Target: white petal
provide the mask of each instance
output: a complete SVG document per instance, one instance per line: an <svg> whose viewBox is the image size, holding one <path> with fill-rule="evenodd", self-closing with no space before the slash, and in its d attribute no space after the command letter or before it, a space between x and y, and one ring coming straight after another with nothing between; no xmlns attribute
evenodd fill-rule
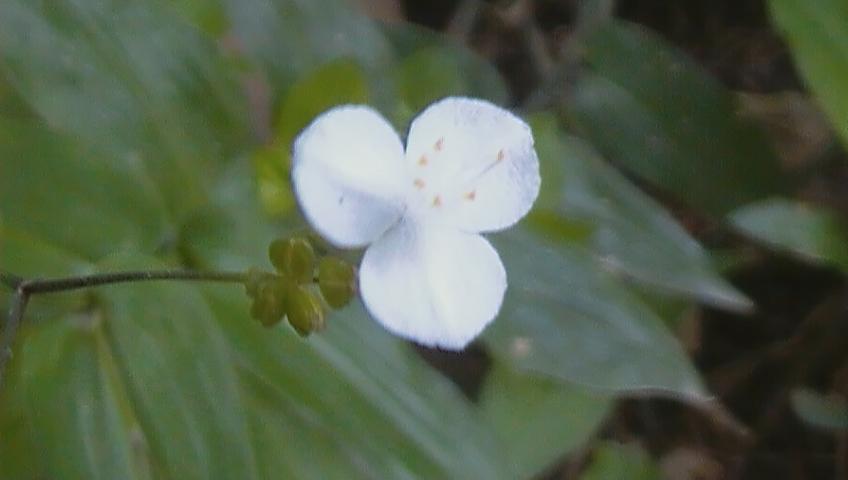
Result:
<svg viewBox="0 0 848 480"><path fill-rule="evenodd" d="M400 218L404 208L403 197L407 188L402 144L397 134L384 118L371 108L351 105L334 108L320 115L299 135L294 144L292 177L295 194L307 220L328 241L339 247L347 248L363 246L375 240Z"/></svg>
<svg viewBox="0 0 848 480"><path fill-rule="evenodd" d="M501 230L514 224L528 212L538 195L540 184L539 165L533 142L532 131L526 123L508 111L485 101L459 97L451 97L432 104L413 121L408 135L406 158L419 197L411 202L412 214L438 218L465 231L480 232Z"/></svg>
<svg viewBox="0 0 848 480"><path fill-rule="evenodd" d="M500 308L506 288L506 273L497 253L487 240L476 234L463 232L434 225L424 225L405 219L367 249L360 270L360 285L363 301L374 318L390 331L421 344L449 349L461 349L477 336L496 316Z"/></svg>

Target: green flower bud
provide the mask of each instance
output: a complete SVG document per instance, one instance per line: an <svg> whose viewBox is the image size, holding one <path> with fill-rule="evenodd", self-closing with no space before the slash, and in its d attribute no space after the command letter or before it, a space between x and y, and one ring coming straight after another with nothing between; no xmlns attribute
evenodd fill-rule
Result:
<svg viewBox="0 0 848 480"><path fill-rule="evenodd" d="M287 291L290 284L283 279L278 278L267 280L261 283L258 293L251 307L251 316L267 327L273 326L280 322L286 313L287 307Z"/></svg>
<svg viewBox="0 0 848 480"><path fill-rule="evenodd" d="M318 269L318 281L320 290L327 303L333 308L338 309L343 307L349 303L355 294L356 288L356 274L353 266L347 262L339 258L328 256L321 258Z"/></svg>
<svg viewBox="0 0 848 480"><path fill-rule="evenodd" d="M253 299L256 299L259 293L260 288L265 278L265 273L255 267L251 267L246 273L245 288L247 295Z"/></svg>
<svg viewBox="0 0 848 480"><path fill-rule="evenodd" d="M307 336L311 333L324 328L324 312L320 301L316 294L309 290L301 286L296 286L291 288L288 298L287 318L292 327L302 336Z"/></svg>
<svg viewBox="0 0 848 480"><path fill-rule="evenodd" d="M269 246L269 256L272 263L278 271L298 283L306 283L312 281L315 261L315 254L312 245L304 238L277 239Z"/></svg>

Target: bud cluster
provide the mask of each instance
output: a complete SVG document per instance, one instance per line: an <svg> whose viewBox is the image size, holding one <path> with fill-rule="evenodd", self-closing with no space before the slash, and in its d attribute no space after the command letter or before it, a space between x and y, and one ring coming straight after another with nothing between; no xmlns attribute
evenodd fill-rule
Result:
<svg viewBox="0 0 848 480"><path fill-rule="evenodd" d="M250 314L264 326L270 327L279 323L285 318L295 331L303 337L323 328L325 324L325 307L336 309L342 308L350 302L356 292L356 277L353 265L339 258L326 255L318 259L311 243L305 238L295 237L275 240L268 249L269 258L277 273L268 273L254 268L249 270L245 284L247 294L252 300Z"/></svg>

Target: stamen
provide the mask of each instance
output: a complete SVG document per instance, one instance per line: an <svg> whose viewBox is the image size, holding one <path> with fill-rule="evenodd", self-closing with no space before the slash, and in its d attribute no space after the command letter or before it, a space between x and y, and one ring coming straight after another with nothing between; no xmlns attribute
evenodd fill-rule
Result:
<svg viewBox="0 0 848 480"><path fill-rule="evenodd" d="M441 196L440 195L436 195L433 200L432 206L435 207L440 207L442 204Z"/></svg>
<svg viewBox="0 0 848 480"><path fill-rule="evenodd" d="M424 189L425 185L426 185L424 181L422 179L418 178L416 178L413 183L414 186L419 189Z"/></svg>
<svg viewBox="0 0 848 480"><path fill-rule="evenodd" d="M437 151L441 151L443 149L444 145L444 137L440 137L436 142L434 145L434 149Z"/></svg>
<svg viewBox="0 0 848 480"><path fill-rule="evenodd" d="M422 155L417 162L419 166L425 166L428 164L428 160L426 156L427 155Z"/></svg>
<svg viewBox="0 0 848 480"><path fill-rule="evenodd" d="M495 160L487 165L478 173L471 178L471 183L475 183L484 176L495 167L502 163L505 158L505 153L504 149L500 149Z"/></svg>
<svg viewBox="0 0 848 480"><path fill-rule="evenodd" d="M476 198L476 189L479 185L480 181L500 165L505 165L506 155L506 148L502 148L497 151L494 159L487 164L481 166L478 170L470 172L463 172L462 177L455 180L459 183L455 187L461 191L467 192L462 194L462 198L468 201L474 201Z"/></svg>

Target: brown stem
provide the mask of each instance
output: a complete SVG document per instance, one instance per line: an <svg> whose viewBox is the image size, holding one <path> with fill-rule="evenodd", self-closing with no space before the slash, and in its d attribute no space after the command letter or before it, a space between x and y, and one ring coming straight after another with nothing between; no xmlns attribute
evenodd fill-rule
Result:
<svg viewBox="0 0 848 480"><path fill-rule="evenodd" d="M244 284L247 280L247 274L242 272L202 272L175 270L163 270L161 271L138 271L105 273L71 277L44 279L24 279L12 274L0 272L0 283L14 292L5 325L0 340L0 389L4 378L5 368L12 354L11 348L15 340L18 329L23 319L27 303L32 295L69 291L119 283L168 280L177 281L200 281Z"/></svg>

